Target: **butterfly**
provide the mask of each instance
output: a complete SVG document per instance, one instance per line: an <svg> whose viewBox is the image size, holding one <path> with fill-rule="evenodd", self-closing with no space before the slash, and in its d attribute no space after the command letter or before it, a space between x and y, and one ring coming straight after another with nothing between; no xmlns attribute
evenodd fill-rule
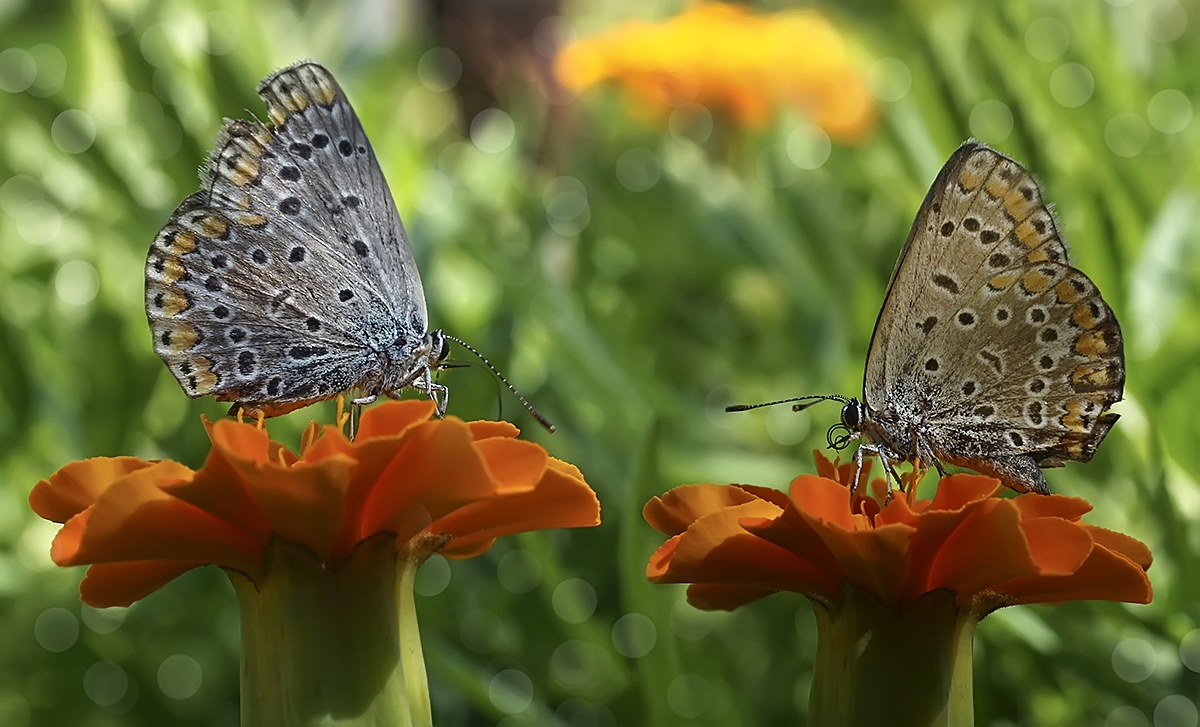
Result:
<svg viewBox="0 0 1200 727"><path fill-rule="evenodd" d="M863 442L854 456L860 473L864 455L878 456L886 466L889 498L892 481L902 484L894 465L913 462L915 483L930 463L945 477L944 462L994 477L1017 492L1050 493L1042 468L1061 467L1068 461L1089 462L1119 416L1107 409L1121 399L1125 378L1123 339L1117 319L1093 282L1069 263L1067 250L1038 184L1019 163L980 143L967 142L954 153L941 170L921 206L894 268L869 346L861 400L842 396L798 397L797 411L828 398L844 403L839 422L828 433L829 446L840 450L856 440Z"/></svg>
<svg viewBox="0 0 1200 727"><path fill-rule="evenodd" d="M479 354L459 339L429 327L423 287L409 241L375 153L350 102L330 71L314 61L302 61L270 75L257 86L270 122L227 120L201 174L202 189L184 199L152 242L146 264L146 309L157 352L190 398L212 395L252 415L276 416L355 389L365 394L353 402L363 404L413 387L435 400L439 416L445 412L449 390L432 378L445 364L451 340Z"/></svg>

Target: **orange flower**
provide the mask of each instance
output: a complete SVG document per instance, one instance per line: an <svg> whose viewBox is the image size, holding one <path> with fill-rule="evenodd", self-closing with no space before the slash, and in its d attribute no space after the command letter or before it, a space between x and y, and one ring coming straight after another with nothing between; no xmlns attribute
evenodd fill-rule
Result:
<svg viewBox="0 0 1200 727"><path fill-rule="evenodd" d="M646 574L653 583L689 583L688 600L699 609L732 609L778 591L793 591L826 605L834 603L846 582L872 595L884 607L900 612L925 595L942 589L952 593L959 608L979 618L1001 606L1100 599L1148 604L1153 594L1146 573L1153 558L1144 544L1132 538L1079 521L1092 507L1079 498L1026 494L1011 498L992 497L1001 487L995 479L961 473L942 479L932 501L897 497L881 509L875 499L849 493L852 465L835 466L817 452L818 476L802 475L793 481L788 493L746 485L698 485L679 487L648 503L643 512L648 523L671 537L651 558Z"/></svg>
<svg viewBox="0 0 1200 727"><path fill-rule="evenodd" d="M566 46L556 60L556 73L564 86L577 92L610 79L619 81L640 100L662 109L693 101L727 112L741 124L762 126L778 105L796 105L837 140L853 144L865 138L874 126L876 112L868 85L846 41L827 19L812 11L793 11L757 16L738 5L702 4L660 23L630 21L599 35L581 39Z"/></svg>
<svg viewBox="0 0 1200 727"><path fill-rule="evenodd" d="M97 607L131 604L193 567L213 563L259 582L264 576L264 556L273 540L298 545L322 563L335 566L345 561L358 545L379 533L394 533L396 550L441 546L439 553L455 559L483 554L498 536L543 528L593 526L599 524L599 503L576 467L551 457L537 444L515 439L517 428L505 422L432 419L433 402L408 401L384 403L363 413L356 441L348 441L338 427L309 425L299 457L252 425L226 420L206 424L213 447L198 472L172 461L149 462L130 457L101 458L72 462L33 488L29 504L41 517L65 524L52 543L51 556L59 566L92 564L81 586L82 600Z"/></svg>

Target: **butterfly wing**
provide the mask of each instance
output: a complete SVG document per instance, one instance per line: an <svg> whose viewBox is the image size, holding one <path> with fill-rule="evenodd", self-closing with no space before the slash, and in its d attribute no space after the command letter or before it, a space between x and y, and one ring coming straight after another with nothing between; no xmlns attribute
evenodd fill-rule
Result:
<svg viewBox="0 0 1200 727"><path fill-rule="evenodd" d="M338 239L330 241L347 264L386 299L395 318L408 326L412 332L423 336L427 329L427 313L422 284L407 235L377 159L358 118L339 84L323 66L309 60L289 66L264 80L258 88L275 128L274 132L304 183L297 188L302 204L325 209L336 226Z"/></svg>
<svg viewBox="0 0 1200 727"><path fill-rule="evenodd" d="M1121 332L1114 316L1088 277L1068 265L1066 249L1036 183L1018 163L978 143L964 144L945 165L923 203L895 269L874 331L864 381L864 399L869 408L919 428L941 458L993 473L986 461L1029 456L1031 461L1011 463L1012 477L1041 478L1034 465L1054 466L1068 459L1088 460L1116 418L1104 410L1122 396L1124 373Z"/></svg>
<svg viewBox="0 0 1200 727"><path fill-rule="evenodd" d="M275 126L239 121L226 123L204 173L204 188L181 203L152 245L146 267L146 304L157 351L190 396L216 395L219 400L243 402L273 415L360 386L377 385L384 364L378 353L401 336L425 334L425 308L419 278L391 197L353 110L328 71L313 63L301 63L267 78L262 94ZM318 133L326 134L329 142L317 149Z"/></svg>

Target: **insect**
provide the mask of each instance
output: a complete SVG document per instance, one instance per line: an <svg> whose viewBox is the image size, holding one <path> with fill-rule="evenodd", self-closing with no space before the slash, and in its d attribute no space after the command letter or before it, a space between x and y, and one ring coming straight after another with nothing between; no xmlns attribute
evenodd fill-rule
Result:
<svg viewBox="0 0 1200 727"><path fill-rule="evenodd" d="M830 398L844 403L840 423L831 428L827 440L837 450L861 439L855 458L859 472L865 455L880 456L887 472L889 498L893 481L902 484L894 465L912 461L916 482L930 462L945 476L944 462L994 477L1017 492L1050 493L1042 468L1063 466L1067 461L1089 462L1119 416L1107 409L1121 399L1125 377L1122 333L1113 312L1090 279L1069 264L1066 248L1036 182L1019 163L980 143L967 142L956 151L941 170L921 206L894 269L870 342L861 399L838 396L796 397L795 411ZM766 405L728 407L737 412Z"/></svg>
<svg viewBox="0 0 1200 727"><path fill-rule="evenodd" d="M146 308L156 350L190 398L213 395L252 415L276 416L355 389L364 394L352 403L362 405L412 386L435 400L439 416L445 413L449 391L432 377L445 367L451 340L479 355L475 349L438 329L430 331L422 285L409 241L377 159L351 103L331 73L315 61L302 61L268 76L257 88L270 122L227 120L201 174L202 188L182 201L150 246L146 266ZM530 412L552 432L553 428L500 376Z"/></svg>

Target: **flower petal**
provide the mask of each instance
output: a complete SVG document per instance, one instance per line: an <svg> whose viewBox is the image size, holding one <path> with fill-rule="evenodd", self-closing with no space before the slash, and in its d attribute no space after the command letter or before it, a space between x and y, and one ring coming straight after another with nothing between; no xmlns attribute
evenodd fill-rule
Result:
<svg viewBox="0 0 1200 727"><path fill-rule="evenodd" d="M549 468L532 490L503 493L469 503L436 520L430 527L431 532L450 535L455 538L440 552L448 557L470 557L478 554L476 547L480 542L491 541L500 536L541 529L597 526L600 522L600 504L595 494L585 482Z"/></svg>
<svg viewBox="0 0 1200 727"><path fill-rule="evenodd" d="M1034 493L1026 493L1011 499L1021 511L1023 518L1028 519L1043 517L1055 517L1077 522L1085 514L1093 509L1090 503L1081 498L1069 497L1061 495L1041 495Z"/></svg>
<svg viewBox="0 0 1200 727"><path fill-rule="evenodd" d="M1020 525L1042 576L1060 576L1074 574L1088 558L1093 547L1093 538L1077 524L1057 517L1022 519Z"/></svg>
<svg viewBox="0 0 1200 727"><path fill-rule="evenodd" d="M815 572L807 575L806 579L811 585L809 592L819 595L826 600L831 600L835 597L844 577L843 567L813 526L793 508L787 506L779 517L755 523L744 517L740 524L747 531L790 552L803 561L811 565Z"/></svg>
<svg viewBox="0 0 1200 727"><path fill-rule="evenodd" d="M929 571L926 590L949 589L958 594L961 603L980 591L1012 578L1035 575L1040 572L1020 525L1020 513L1009 499L989 498L968 504L954 530L944 541L934 557ZM994 480L967 475L973 479L990 481L994 486Z"/></svg>
<svg viewBox="0 0 1200 727"><path fill-rule="evenodd" d="M647 578L656 583L682 582L727 584L751 586L757 589L783 590L824 595L830 588L828 576L810 563L788 551L745 531L739 524L747 519L778 517L782 511L767 501L755 500L743 504L727 507L698 519L681 534L659 549L648 564Z"/></svg>
<svg viewBox="0 0 1200 727"><path fill-rule="evenodd" d="M209 425L209 434L213 444L204 464L191 480L165 488L172 495L233 525L244 532L265 548L272 532L271 524L250 487L260 463L272 461L271 451L283 451L277 446L273 447L265 433L253 426L226 419Z"/></svg>
<svg viewBox="0 0 1200 727"><path fill-rule="evenodd" d="M472 439L479 440L497 437L514 438L518 435L520 430L514 425L506 421L497 421L480 420L467 423L471 431Z"/></svg>
<svg viewBox="0 0 1200 727"><path fill-rule="evenodd" d="M1125 556L1145 570L1151 566L1153 561L1152 553L1144 543L1124 534L1095 526L1080 523L1080 525L1092 538L1095 543L1112 551Z"/></svg>
<svg viewBox="0 0 1200 727"><path fill-rule="evenodd" d="M650 525L663 534L674 535L681 533L699 518L718 512L724 508L754 501L758 498L753 494L736 486L727 485L701 484L675 487L660 497L653 497L643 508L643 517Z"/></svg>
<svg viewBox="0 0 1200 727"><path fill-rule="evenodd" d="M95 608L124 607L156 591L182 574L206 563L169 560L163 561L147 560L96 564L89 567L80 587L81 601Z"/></svg>
<svg viewBox="0 0 1200 727"><path fill-rule="evenodd" d="M390 437L400 435L408 428L429 420L436 412L436 405L430 399L389 401L365 410L361 416L355 441L361 443L377 437Z"/></svg>
<svg viewBox="0 0 1200 727"><path fill-rule="evenodd" d="M454 510L495 494L495 485L471 439L469 428L459 419L446 419L421 422L406 432L403 444L397 452L393 445L388 451L394 455L383 461L384 468L371 476L372 487L364 505L355 542L382 531L396 532L398 544L403 542ZM360 456L365 463L368 455L365 446L359 448ZM354 477L359 478L364 473L356 470ZM391 438L380 440L390 444Z"/></svg>
<svg viewBox="0 0 1200 727"><path fill-rule="evenodd" d="M262 556L262 546L235 526L168 493L159 487L161 469L186 470L175 462L162 462L155 466L134 471L117 481L103 492L92 507L67 522L52 542L51 557L58 565L75 565L118 561L173 560L216 563L254 572Z"/></svg>
<svg viewBox="0 0 1200 727"><path fill-rule="evenodd" d="M250 487L270 522L275 535L283 540L303 546L319 559L325 561L331 557L335 543L342 530L346 503L346 489L356 460L344 455L331 455L311 463L303 460L288 468L274 463L265 463L250 482Z"/></svg>
<svg viewBox="0 0 1200 727"><path fill-rule="evenodd" d="M132 457L98 457L69 463L48 478L37 483L29 495L29 503L32 510L44 519L63 523L93 504L98 496L114 482L130 472L154 465L154 463Z"/></svg>
<svg viewBox="0 0 1200 727"><path fill-rule="evenodd" d="M503 438L490 438L475 441L475 448L483 457L485 465L502 492L518 492L531 490L536 486L546 471L548 463L548 456L545 449L534 443L515 439Z"/></svg>
<svg viewBox="0 0 1200 727"><path fill-rule="evenodd" d="M804 514L810 520L836 525L846 530L853 530L855 524L849 507L851 495L847 487L833 480L806 474L794 479L789 489L789 495L797 510Z"/></svg>
<svg viewBox="0 0 1200 727"><path fill-rule="evenodd" d="M1097 544L1085 562L1073 575L1021 578L999 584L993 589L1011 596L1010 604L1053 603L1081 600L1107 600L1134 603L1149 603L1153 595L1151 585L1144 569L1128 557Z"/></svg>
<svg viewBox="0 0 1200 727"><path fill-rule="evenodd" d="M935 495L932 502L931 509L938 510L957 510L972 502L990 497L1003 486L994 478L971 474L960 473L943 478L939 481Z"/></svg>

